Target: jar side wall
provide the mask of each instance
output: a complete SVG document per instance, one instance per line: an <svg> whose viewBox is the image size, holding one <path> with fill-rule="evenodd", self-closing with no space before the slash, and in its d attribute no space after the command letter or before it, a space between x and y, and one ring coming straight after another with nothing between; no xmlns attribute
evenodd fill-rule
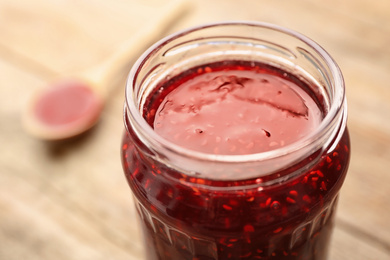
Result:
<svg viewBox="0 0 390 260"><path fill-rule="evenodd" d="M160 256L164 252L170 252L178 257L166 259L191 259L198 256L199 248L208 248L207 255L211 259L230 259L228 258L211 258L217 256L226 256L227 252L235 245L246 250L252 254L264 257L283 253L288 255L287 259L297 259L304 254L312 254L321 243L324 250L324 245L329 239L333 223L333 217L338 194L344 180L347 171L349 159L349 137L346 130L335 150L322 155L320 163L301 176L281 184L276 184L271 187L264 187L260 184L256 187L238 187L234 190L228 190L215 189L202 185L197 182L193 183L180 179L175 182L170 178L166 178L169 170L161 167L158 161L153 161L140 155L136 147L132 146L135 142L126 134L124 141L123 157L125 173L136 199L136 204L144 226L146 239L160 245L156 250ZM312 259L326 259L319 255ZM318 241L311 244L307 241ZM183 251L183 246L188 249ZM273 237L272 241L268 239Z"/></svg>

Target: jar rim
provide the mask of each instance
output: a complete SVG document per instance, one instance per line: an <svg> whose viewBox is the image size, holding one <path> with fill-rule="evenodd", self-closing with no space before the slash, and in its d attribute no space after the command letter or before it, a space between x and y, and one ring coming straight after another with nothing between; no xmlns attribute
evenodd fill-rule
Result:
<svg viewBox="0 0 390 260"><path fill-rule="evenodd" d="M236 163L257 162L281 157L299 150L311 145L325 135L330 131L330 126L334 125L335 121L339 122L346 119L345 112L346 114L345 87L342 72L337 64L327 51L314 41L308 37L296 31L277 25L265 22L245 21L225 21L200 25L179 31L160 40L143 53L134 64L128 76L125 93L125 116L130 117L132 125L139 131L136 131L142 141L147 142L149 146L158 151L164 150L172 153L190 157L200 161L211 161L219 163ZM316 129L304 137L296 141L282 147L258 153L233 155L215 154L206 153L189 149L169 141L156 133L150 125L145 120L135 102L131 102L134 98L133 86L140 70L154 52L166 44L182 36L193 32L212 27L220 27L222 26L246 26L261 27L265 29L269 29L292 37L310 46L323 60L329 70L333 80L332 85L339 87L338 91L334 91L334 95L328 111Z"/></svg>

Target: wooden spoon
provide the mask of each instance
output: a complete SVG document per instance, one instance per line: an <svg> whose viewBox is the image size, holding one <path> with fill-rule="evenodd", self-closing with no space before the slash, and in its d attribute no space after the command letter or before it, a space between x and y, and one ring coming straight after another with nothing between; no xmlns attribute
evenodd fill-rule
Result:
<svg viewBox="0 0 390 260"><path fill-rule="evenodd" d="M155 18L143 28L135 35L127 41L118 49L102 64L89 70L74 78L62 79L35 93L28 104L22 116L22 122L26 131L35 137L45 140L58 140L70 138L80 134L91 128L99 119L107 97L110 92L109 88L115 84L109 84L112 80L113 74L130 62L135 55L138 55L150 44L180 16L189 6L189 1L185 0L175 0L170 2L160 11L161 16Z"/></svg>

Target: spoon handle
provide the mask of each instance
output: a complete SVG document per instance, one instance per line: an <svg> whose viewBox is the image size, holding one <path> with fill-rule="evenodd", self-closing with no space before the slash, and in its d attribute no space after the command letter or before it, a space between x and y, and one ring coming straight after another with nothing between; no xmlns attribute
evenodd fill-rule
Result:
<svg viewBox="0 0 390 260"><path fill-rule="evenodd" d="M182 15L187 11L190 5L190 0L171 0L161 10L159 16L152 19L147 23L145 27L138 29L136 34L123 43L101 64L88 70L83 76L84 79L92 83L92 84L100 94L104 97L110 93L110 89L116 85L111 83L114 79L116 74L123 70L125 66L129 66L134 59L144 51L150 45Z"/></svg>

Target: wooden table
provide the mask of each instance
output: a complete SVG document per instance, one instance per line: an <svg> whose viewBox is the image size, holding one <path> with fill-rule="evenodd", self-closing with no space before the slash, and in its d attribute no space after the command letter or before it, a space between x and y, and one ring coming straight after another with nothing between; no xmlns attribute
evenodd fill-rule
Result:
<svg viewBox="0 0 390 260"><path fill-rule="evenodd" d="M0 236L0 259L8 260L63 259L142 259L142 250L129 189L122 172L119 156L120 142L123 129L122 112L124 80L131 64L114 77L121 80L113 82L117 87L109 99L100 123L87 134L65 143L53 144L34 139L25 133L20 122L21 111L29 96L36 90L56 78L89 68L105 59L113 50L158 13L165 1L151 0L106 1L48 0L0 0ZM330 260L390 260L390 173L390 162L390 1L386 0L337 0L320 1L310 0L242 0L238 1L216 0L195 0L190 13L170 28L169 32L201 23L231 19L268 21L297 30L316 40L333 55L343 70L347 87L349 111L349 127L353 144L350 170L341 194Z"/></svg>

